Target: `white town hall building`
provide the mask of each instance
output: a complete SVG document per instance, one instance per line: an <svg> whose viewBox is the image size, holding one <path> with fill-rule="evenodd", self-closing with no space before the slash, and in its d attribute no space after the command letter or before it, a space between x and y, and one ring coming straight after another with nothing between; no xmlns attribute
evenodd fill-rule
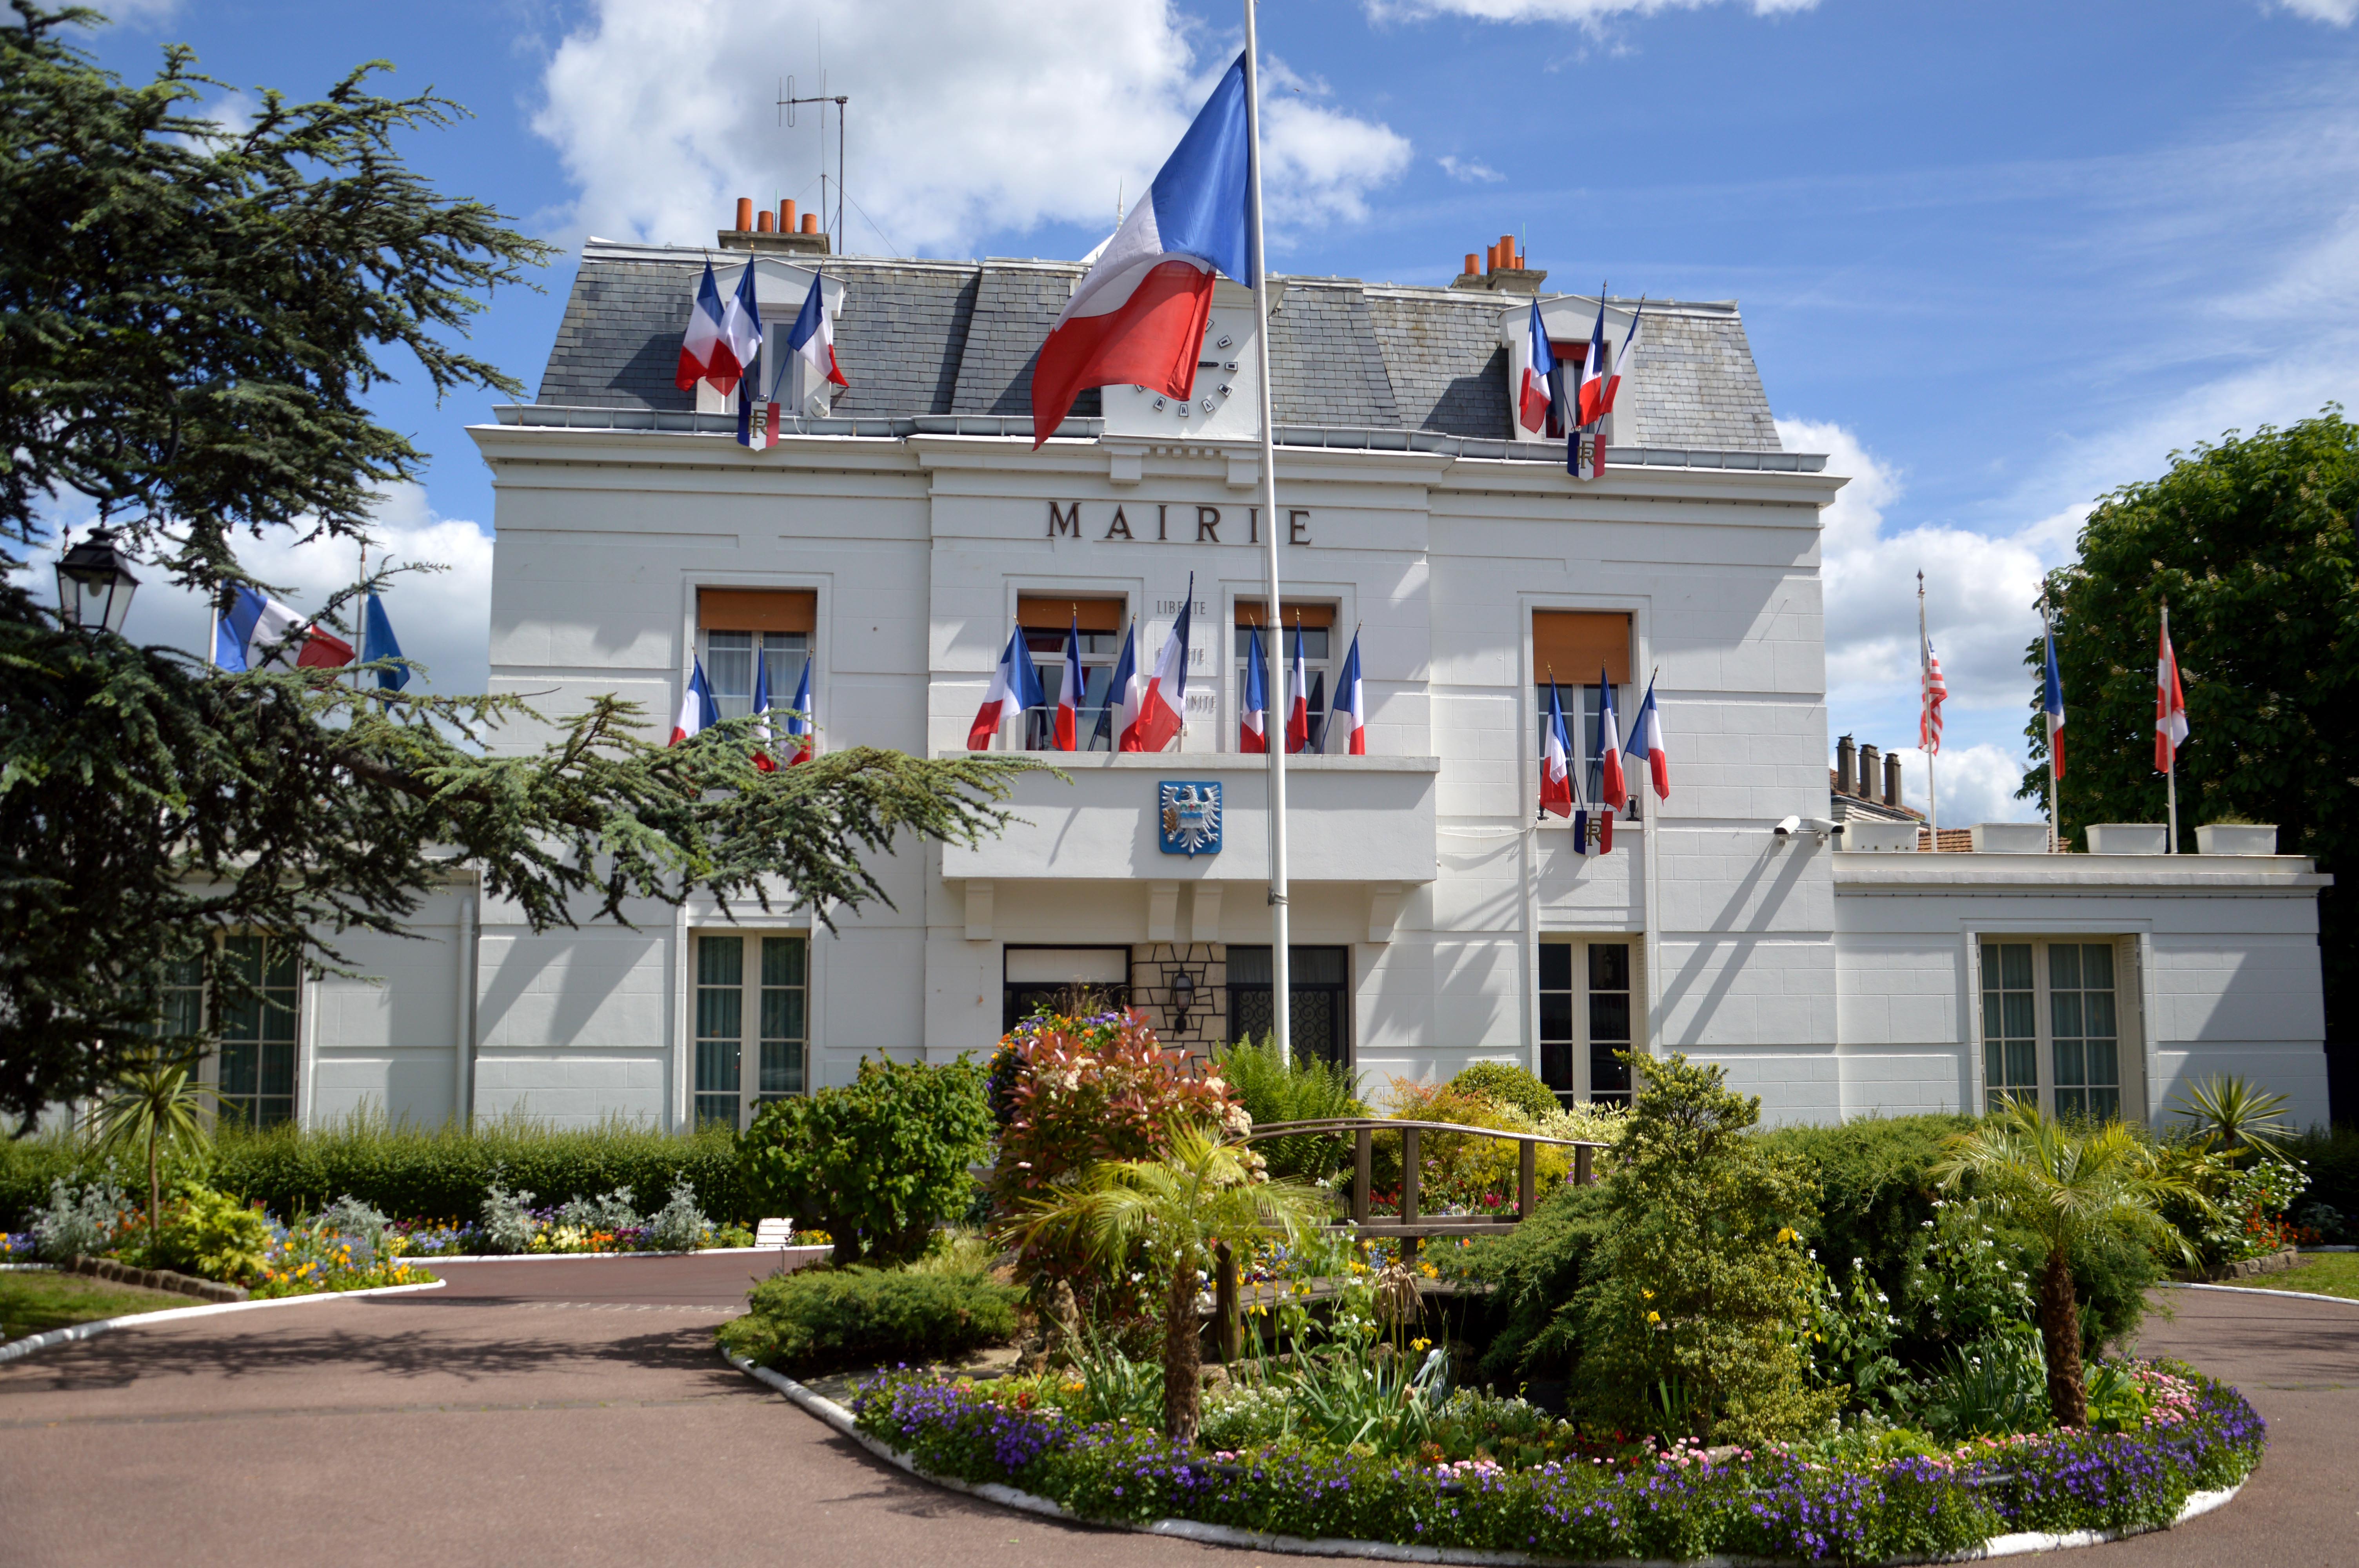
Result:
<svg viewBox="0 0 2359 1568"><path fill-rule="evenodd" d="M1614 1051L1684 1052L1720 1064L1778 1120L1977 1107L2004 1088L2059 1108L2153 1119L2189 1078L2235 1071L2290 1096L2299 1122L2327 1119L2314 870L2293 856L2044 853L2044 828L1979 829L1973 852L1918 853L1918 828L1830 789L1820 515L1843 483L1821 456L1783 450L1735 305L1652 303L1594 481L1567 473L1562 438L1522 432L1509 408L1532 297L1567 351L1588 338L1596 299L1551 294L1510 254L1442 288L1276 278L1266 357L1248 294L1220 286L1191 405L1124 387L1087 394L1055 438L1032 449L1028 367L1082 268L1071 262L826 259L846 389L832 402L799 371L779 441L749 450L719 397L672 384L683 323L708 259L725 298L748 264L777 339L809 289L819 236L725 232L717 250L589 243L536 398L473 429L497 486L491 683L556 718L608 691L640 702L658 740L700 660L725 713L747 712L759 659L782 706L808 663L821 744L959 752L1011 625L1022 625L1049 676L1075 620L1091 672L1085 743L1125 626L1150 665L1194 585L1185 734L1162 755L1083 750L1017 786L1018 826L975 849L910 848L881 871L895 903L836 916L647 904L637 924L537 933L460 872L404 940L350 943L365 979L294 976L226 1090L263 1117L328 1120L366 1102L422 1121L517 1110L562 1122L745 1119L763 1098L847 1080L864 1054L939 1060L984 1051L1038 998L1082 983L1118 995L1200 1048L1251 1028L1270 1011L1265 760L1238 751L1244 629L1262 616L1262 529L1280 530L1288 654L1297 624L1322 708L1355 629L1366 678L1367 754L1293 757L1289 773L1295 1046L1348 1063L1379 1094L1388 1075L1445 1076L1477 1057L1525 1063L1571 1098L1619 1089ZM1559 677L1584 769L1602 665L1626 723L1654 671L1673 760L1669 803L1644 795L1601 856L1534 811L1549 673ZM1220 848L1169 854L1158 831L1164 784L1222 786ZM1256 381L1273 362L1279 518L1260 515ZM1615 343L1635 301L1606 302Z"/></svg>

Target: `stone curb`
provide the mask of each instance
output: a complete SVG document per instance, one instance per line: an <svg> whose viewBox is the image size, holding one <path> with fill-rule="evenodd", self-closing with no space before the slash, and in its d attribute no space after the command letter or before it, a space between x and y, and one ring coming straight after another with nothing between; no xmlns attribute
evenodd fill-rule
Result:
<svg viewBox="0 0 2359 1568"><path fill-rule="evenodd" d="M757 1366L723 1346L723 1357L748 1376L777 1390L797 1406L886 1462L933 1485L1021 1511L1102 1529L1116 1529L1280 1554L1344 1556L1383 1561L1469 1565L1473 1568L1588 1568L1577 1561L1507 1552L1425 1547L1338 1538L1308 1538L1256 1532L1194 1520L1162 1519L1142 1525L1082 1519L1054 1501L995 1483L970 1483L919 1470L911 1457L859 1430L849 1410L773 1369ZM1990 1538L1978 1547L1938 1560L1909 1558L1886 1560L1894 1565L1932 1561L1976 1561L2099 1544L2153 1531L2144 1529L2120 1531L2017 1532ZM1777 1561L1715 1555L1693 1560L1614 1560L1617 1568L1750 1568ZM2167 1530L2223 1506L2242 1490L2237 1487L2192 1494Z"/></svg>
<svg viewBox="0 0 2359 1568"><path fill-rule="evenodd" d="M60 1271L119 1283L196 1297L201 1300L216 1303L235 1303L249 1299L247 1289L168 1270L133 1268L111 1259L76 1254L59 1266Z"/></svg>
<svg viewBox="0 0 2359 1568"><path fill-rule="evenodd" d="M464 1255L403 1253L404 1260L421 1266L452 1263L501 1263L571 1261L767 1254L819 1257L832 1252L832 1243L809 1246L725 1248L701 1249L693 1251L631 1251Z"/></svg>
<svg viewBox="0 0 2359 1568"><path fill-rule="evenodd" d="M2259 1294L2277 1299L2295 1301L2321 1302L2347 1306L2359 1306L2359 1299L2329 1295L2324 1293L2267 1288L2197 1282L2158 1281L2158 1287L2234 1293Z"/></svg>
<svg viewBox="0 0 2359 1568"><path fill-rule="evenodd" d="M442 1288L442 1281L342 1292L318 1292L300 1295L212 1303L105 1319L68 1326L0 1345L0 1366L55 1346L94 1337L115 1329L140 1326L222 1314L339 1300L387 1295Z"/></svg>

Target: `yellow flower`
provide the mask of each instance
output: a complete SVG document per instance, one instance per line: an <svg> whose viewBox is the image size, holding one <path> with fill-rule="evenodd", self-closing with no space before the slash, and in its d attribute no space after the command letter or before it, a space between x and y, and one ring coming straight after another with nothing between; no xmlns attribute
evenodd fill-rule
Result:
<svg viewBox="0 0 2359 1568"><path fill-rule="evenodd" d="M1642 1300L1650 1301L1654 1299L1654 1293L1649 1290L1642 1289L1641 1292Z"/></svg>
<svg viewBox="0 0 2359 1568"><path fill-rule="evenodd" d="M1781 1227L1775 1239L1779 1245L1798 1239L1798 1234L1792 1227Z"/></svg>
<svg viewBox="0 0 2359 1568"><path fill-rule="evenodd" d="M1647 1315L1647 1320L1651 1324L1659 1324L1661 1320L1659 1313L1655 1311L1649 1311Z"/></svg>
<svg viewBox="0 0 2359 1568"><path fill-rule="evenodd" d="M1422 1352L1428 1349L1431 1344L1430 1338L1419 1337L1411 1340L1410 1346L1414 1351Z"/></svg>

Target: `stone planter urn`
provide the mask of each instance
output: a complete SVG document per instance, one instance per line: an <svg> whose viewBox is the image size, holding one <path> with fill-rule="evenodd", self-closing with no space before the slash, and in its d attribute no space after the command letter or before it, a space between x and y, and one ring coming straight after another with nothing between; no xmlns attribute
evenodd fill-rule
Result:
<svg viewBox="0 0 2359 1568"><path fill-rule="evenodd" d="M2277 825L2207 824L2196 827L2198 852L2206 855L2270 856L2277 853Z"/></svg>

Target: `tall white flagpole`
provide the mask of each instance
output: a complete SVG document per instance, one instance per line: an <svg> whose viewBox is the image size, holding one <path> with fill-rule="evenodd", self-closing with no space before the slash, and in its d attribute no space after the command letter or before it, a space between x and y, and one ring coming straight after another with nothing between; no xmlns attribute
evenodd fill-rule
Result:
<svg viewBox="0 0 2359 1568"><path fill-rule="evenodd" d="M1257 84L1257 35L1255 0L1244 0L1245 80L1252 231L1252 262L1261 364L1259 381L1263 531L1266 548L1266 691L1272 697L1271 713L1291 711L1281 697L1278 653L1281 625L1278 535L1279 524L1276 495L1271 352ZM1272 912L1272 1038L1281 1064L1290 1062L1290 964L1284 740L1281 732L1268 735L1267 812L1269 824L1270 869L1267 897Z"/></svg>
<svg viewBox="0 0 2359 1568"><path fill-rule="evenodd" d="M2059 828L2060 773L2057 755L2055 714L2048 709L2045 698L2048 660L2052 654L2052 620L2047 590L2043 589L2041 603L2044 637L2042 666L2043 713L2049 738L2048 754L2049 773L2048 802L2050 834L2050 852L2062 852L2063 848Z"/></svg>
<svg viewBox="0 0 2359 1568"><path fill-rule="evenodd" d="M1938 795L1935 762L1937 741L1931 730L1931 711L1930 679L1930 646L1927 625L1924 575L1921 569L1918 572L1919 609L1920 653L1920 743L1925 752L1928 774L1930 847L1932 852L1939 852Z"/></svg>
<svg viewBox="0 0 2359 1568"><path fill-rule="evenodd" d="M2178 853L2177 812L2175 777L2175 763L2177 742L2175 737L2170 740L2166 770L2168 813L2168 833L2166 854ZM2169 646L2168 602L2166 598L2161 600L2160 620L2161 641L2164 646ZM2160 690L2160 666L2158 663L2158 689ZM2172 664L2175 671L2175 648L2172 654Z"/></svg>

